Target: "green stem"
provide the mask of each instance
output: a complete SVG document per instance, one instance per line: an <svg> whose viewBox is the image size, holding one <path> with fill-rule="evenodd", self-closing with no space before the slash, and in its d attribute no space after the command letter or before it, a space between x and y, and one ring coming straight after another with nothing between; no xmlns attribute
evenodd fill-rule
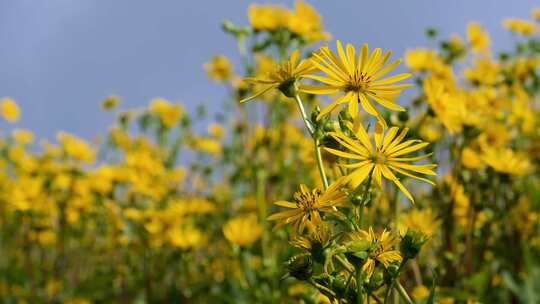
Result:
<svg viewBox="0 0 540 304"><path fill-rule="evenodd" d="M396 283L395 289L396 288L399 294L402 298L407 304L414 304L414 303L404 288L398 280Z"/></svg>
<svg viewBox="0 0 540 304"><path fill-rule="evenodd" d="M298 94L295 94L295 100L296 102L302 117L304 123L307 129L311 136L313 136L315 132L315 131L310 121L309 120L303 105L303 103Z"/></svg>
<svg viewBox="0 0 540 304"><path fill-rule="evenodd" d="M319 173L323 182L324 188L327 189L329 185L326 175L323 163L320 146L319 148L320 143L318 139L314 139L315 150L317 162Z"/></svg>
<svg viewBox="0 0 540 304"><path fill-rule="evenodd" d="M309 133L314 140L315 152L319 173L325 189L327 189L329 185L327 177L325 171L322 158L320 146L320 141L315 134L315 130L307 115L302 101L300 97L297 92L295 95L295 100L301 114L304 123Z"/></svg>
<svg viewBox="0 0 540 304"><path fill-rule="evenodd" d="M360 267L358 267L356 271L356 276L357 294L357 304L364 304L363 292L362 283L361 285L362 277L362 272Z"/></svg>
<svg viewBox="0 0 540 304"><path fill-rule="evenodd" d="M361 200L360 204L356 208L357 225L356 226L360 229L362 228L363 214L363 209L367 202L366 200L369 193L369 191L371 187L373 171L374 169L372 168L369 174L368 179L363 191Z"/></svg>
<svg viewBox="0 0 540 304"><path fill-rule="evenodd" d="M265 195L265 185L266 183L265 172L260 168L256 174L256 200L257 200L259 216L261 223L263 223L263 230L261 238L261 244L263 264L267 265L269 263L268 250L268 225L266 220L267 216L266 200Z"/></svg>

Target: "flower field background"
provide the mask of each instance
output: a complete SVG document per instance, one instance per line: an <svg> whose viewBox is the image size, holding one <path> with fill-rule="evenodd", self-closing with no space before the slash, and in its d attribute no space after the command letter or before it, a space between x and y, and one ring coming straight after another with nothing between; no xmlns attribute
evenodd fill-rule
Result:
<svg viewBox="0 0 540 304"><path fill-rule="evenodd" d="M236 40L242 64L235 66L222 54L209 59L204 68L211 81L228 89L219 116L203 130L196 123L208 119L205 107L188 114L182 104L155 97L145 108L124 109L119 96L108 96L100 107L116 119L99 141L89 141L62 131L53 142L34 138L32 131L16 128L22 110L9 96L0 100L0 114L14 129L1 135L0 144L0 303L464 303L540 303L540 38L539 34L540 9L533 9L530 18L502 20L502 25L515 35L515 46L502 52L492 51L489 31L477 22L468 23L466 33L443 37L433 28L426 29L426 45L398 55L362 41L341 41L325 30L321 16L308 3L298 0L293 7L252 4L248 9L249 25L222 22L223 32Z"/></svg>

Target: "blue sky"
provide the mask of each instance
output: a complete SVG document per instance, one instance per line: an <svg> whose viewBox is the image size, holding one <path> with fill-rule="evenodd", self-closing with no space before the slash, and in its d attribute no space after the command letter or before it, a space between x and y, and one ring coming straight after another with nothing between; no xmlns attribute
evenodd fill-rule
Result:
<svg viewBox="0 0 540 304"><path fill-rule="evenodd" d="M192 112L198 104L218 105L223 101L224 89L206 79L202 66L213 54L225 54L237 61L235 42L220 30L220 22L226 18L238 24L247 24L246 9L252 1L166 0L155 1L131 0L0 0L0 96L12 96L22 108L22 119L15 127L32 129L39 137L53 138L57 130L65 130L89 138L103 132L112 120L111 116L98 110L98 102L108 95L115 94L122 98L122 107L145 105L151 98L160 96L175 101L182 101ZM370 45L394 50L396 55L401 55L405 49L427 44L423 34L426 26L436 27L443 33L464 33L467 21L477 20L490 31L495 48L504 49L511 45L513 37L502 28L501 20L506 17L527 17L537 1L529 0L510 1L500 0L454 0L450 1L420 0L397 1L393 0L366 1L362 0L308 1L320 11L327 28L335 38L358 45L367 41ZM260 1L256 3L282 3L290 7L294 1ZM14 127L0 122L0 129L7 130Z"/></svg>

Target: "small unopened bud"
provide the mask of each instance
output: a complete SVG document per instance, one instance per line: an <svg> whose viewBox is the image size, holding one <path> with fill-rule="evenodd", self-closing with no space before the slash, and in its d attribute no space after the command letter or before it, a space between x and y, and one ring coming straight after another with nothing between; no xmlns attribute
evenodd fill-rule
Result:
<svg viewBox="0 0 540 304"><path fill-rule="evenodd" d="M400 251L403 257L409 259L415 258L420 251L423 245L428 241L429 237L421 231L412 230L408 230L406 234L402 237L400 245Z"/></svg>
<svg viewBox="0 0 540 304"><path fill-rule="evenodd" d="M312 260L310 256L306 254L294 256L287 262L287 269L290 275L295 278L303 281L307 280L311 277L313 273L312 264Z"/></svg>

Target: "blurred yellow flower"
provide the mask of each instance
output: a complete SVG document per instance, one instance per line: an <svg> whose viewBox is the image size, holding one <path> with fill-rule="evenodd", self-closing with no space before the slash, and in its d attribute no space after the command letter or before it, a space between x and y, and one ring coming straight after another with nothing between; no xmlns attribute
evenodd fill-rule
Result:
<svg viewBox="0 0 540 304"><path fill-rule="evenodd" d="M321 17L318 13L312 6L301 0L297 0L295 3L295 11L290 14L288 20L287 25L290 31L297 34L305 39L309 42L312 42L320 40L327 40L330 38L330 34L324 31Z"/></svg>
<svg viewBox="0 0 540 304"><path fill-rule="evenodd" d="M220 139L222 138L224 134L224 130L222 125L218 123L213 123L208 126L208 131L209 135L213 137L213 138Z"/></svg>
<svg viewBox="0 0 540 304"><path fill-rule="evenodd" d="M14 100L10 98L6 97L0 100L0 111L3 118L7 121L11 123L17 122L19 120L20 116L20 111L18 106Z"/></svg>
<svg viewBox="0 0 540 304"><path fill-rule="evenodd" d="M468 40L474 52L483 52L489 50L490 46L490 37L488 33L483 29L479 23L475 22L470 22L467 27L467 36Z"/></svg>
<svg viewBox="0 0 540 304"><path fill-rule="evenodd" d="M233 72L233 67L231 62L226 56L222 55L217 55L212 57L210 61L203 66L209 78L218 81L226 81L231 79Z"/></svg>
<svg viewBox="0 0 540 304"><path fill-rule="evenodd" d="M430 290L424 285L418 285L414 287L411 293L412 298L416 301L421 301L429 296L430 292Z"/></svg>
<svg viewBox="0 0 540 304"><path fill-rule="evenodd" d="M60 143L66 154L76 160L84 162L91 163L95 160L96 154L95 150L84 140L66 132L57 132L57 139Z"/></svg>
<svg viewBox="0 0 540 304"><path fill-rule="evenodd" d="M518 152L514 152L512 149L504 148L488 148L484 150L482 156L482 160L488 165L494 169L495 171L512 175L516 175L520 176L528 174L532 169L532 165L528 157L524 154Z"/></svg>
<svg viewBox="0 0 540 304"><path fill-rule="evenodd" d="M199 151L200 151L214 155L218 155L222 150L222 146L220 142L214 139L210 138L200 137L196 137L198 138L193 138L191 142L193 148Z"/></svg>
<svg viewBox="0 0 540 304"><path fill-rule="evenodd" d="M451 134L461 132L462 128L462 115L465 111L464 102L461 96L457 93L450 92L442 82L432 77L429 77L424 80L424 91L429 104L441 122Z"/></svg>
<svg viewBox="0 0 540 304"><path fill-rule="evenodd" d="M20 144L25 145L32 143L34 139L34 135L32 131L24 129L16 129L12 131L12 135L16 143Z"/></svg>
<svg viewBox="0 0 540 304"><path fill-rule="evenodd" d="M531 16L536 20L540 20L540 8L533 8L531 12Z"/></svg>
<svg viewBox="0 0 540 304"><path fill-rule="evenodd" d="M171 103L165 99L161 98L156 98L151 101L149 107L150 111L155 114L159 117L161 122L165 127L170 128L172 127L182 118L184 111L180 104L175 104Z"/></svg>
<svg viewBox="0 0 540 304"><path fill-rule="evenodd" d="M239 216L229 220L224 225L222 230L224 235L228 241L236 245L241 246L247 246L253 243L258 240L261 236L263 227L259 223L255 214L249 214L247 215Z"/></svg>
<svg viewBox="0 0 540 304"><path fill-rule="evenodd" d="M431 208L420 209L412 208L403 213L402 213L398 221L398 230L400 233L400 235L405 235L408 229L413 230L419 231L430 237L437 231L440 225L440 221L438 220L436 215Z"/></svg>
<svg viewBox="0 0 540 304"><path fill-rule="evenodd" d="M529 36L537 32L538 30L538 25L530 21L516 18L509 18L504 20L503 21L503 26L513 32L516 33L520 34L524 36Z"/></svg>
<svg viewBox="0 0 540 304"><path fill-rule="evenodd" d="M101 109L105 111L111 110L117 107L120 102L120 98L118 96L112 95L107 97L101 102Z"/></svg>
<svg viewBox="0 0 540 304"><path fill-rule="evenodd" d="M482 161L480 155L476 151L469 147L465 147L462 152L461 159L461 161L464 166L465 167L469 169L477 169L481 167L482 165Z"/></svg>
<svg viewBox="0 0 540 304"><path fill-rule="evenodd" d="M251 4L248 9L248 15L249 21L253 28L257 30L275 30L281 27L285 27L288 23L290 12L284 7L276 5L265 5Z"/></svg>

